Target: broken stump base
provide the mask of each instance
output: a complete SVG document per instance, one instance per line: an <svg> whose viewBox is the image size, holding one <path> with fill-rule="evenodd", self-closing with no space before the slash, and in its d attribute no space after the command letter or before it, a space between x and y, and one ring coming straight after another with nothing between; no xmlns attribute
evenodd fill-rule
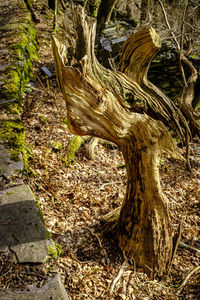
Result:
<svg viewBox="0 0 200 300"><path fill-rule="evenodd" d="M103 218L101 220L101 228L103 232L115 230L117 227L118 222L121 208L121 207L122 206L118 207L112 211L103 216Z"/></svg>

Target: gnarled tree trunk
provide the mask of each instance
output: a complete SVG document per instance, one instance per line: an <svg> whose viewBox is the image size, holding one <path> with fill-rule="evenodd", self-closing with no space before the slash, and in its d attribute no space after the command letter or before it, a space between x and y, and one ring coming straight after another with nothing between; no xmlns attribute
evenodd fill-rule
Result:
<svg viewBox="0 0 200 300"><path fill-rule="evenodd" d="M69 122L71 131L78 135L90 135L108 140L118 145L123 154L127 170L127 187L125 199L122 205L118 222L118 230L119 244L125 255L130 258L134 258L137 265L142 266L147 273L164 279L168 273L172 258L172 234L168 217L167 201L163 196L160 185L158 167L160 154L164 152L175 158L182 158L174 142L163 123L148 116L146 113L149 109L158 119L162 116L165 121L173 120L177 130L181 133L180 116L168 99L162 99L162 106L160 100L155 98L155 94L147 93L138 83L133 75L134 80L119 72L115 72L106 69L101 66L94 55L95 23L85 15L83 9L79 7L74 12L74 26L77 33L77 41L76 46L78 55L71 66L67 61L68 37L64 41L64 36L58 35L53 36L53 47L58 81L66 102ZM137 34L141 37L137 48L129 48L131 56L134 62L134 50L136 56L144 58L143 63L144 68L134 69L134 65L129 61L133 74L137 72L137 76L144 78L152 58L160 46L159 38L151 27ZM128 98L132 101L131 105L123 100ZM163 107L166 100L168 107Z"/></svg>

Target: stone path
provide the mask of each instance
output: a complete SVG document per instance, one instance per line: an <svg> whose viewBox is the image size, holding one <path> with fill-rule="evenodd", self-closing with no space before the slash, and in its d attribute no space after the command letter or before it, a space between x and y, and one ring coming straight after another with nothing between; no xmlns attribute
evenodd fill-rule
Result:
<svg viewBox="0 0 200 300"><path fill-rule="evenodd" d="M30 45L34 46L33 34L30 34L31 16L25 5L24 0L1 0L0 4L0 101L0 255L12 254L14 262L19 263L44 263L49 257L57 255L57 250L47 231L43 222L43 217L36 200L29 186L23 183L23 174L24 166L22 154L17 148L18 157L13 160L13 147L9 148L10 141L8 139L8 135L3 139L2 132L8 130L4 127L5 121L9 122L10 118L14 121L20 121L19 115L15 114L6 113L5 105L12 103L20 104L22 99L21 96L24 88L29 79L25 73L24 69L30 68L33 54L32 50L24 51L21 43L20 36L26 37L22 40L28 44L23 46L28 50ZM0 290L0 300L7 300L12 299L19 300L40 299L65 300L69 299L58 274L54 278L50 278L46 285L39 289L34 286L29 287L29 291L19 292L8 290ZM16 127L12 128L14 134L11 138L15 140L17 132ZM19 52L16 52L16 45L17 45ZM19 77L12 78L12 74ZM5 114L1 116L1 111ZM37 56L34 52L34 57Z"/></svg>
<svg viewBox="0 0 200 300"><path fill-rule="evenodd" d="M21 153L20 153L17 161L14 161L11 156L11 153L8 148L7 148L3 145L3 141L1 142L0 143L0 174L6 176L4 177L9 177L13 175L18 175L22 172L24 168L23 159Z"/></svg>
<svg viewBox="0 0 200 300"><path fill-rule="evenodd" d="M34 286L29 286L29 291L19 292L13 292L9 290L5 291L0 291L0 299L3 300L69 300L69 298L63 284L62 283L59 275L58 274L54 277L49 279L49 280L46 285L39 289Z"/></svg>
<svg viewBox="0 0 200 300"><path fill-rule="evenodd" d="M8 253L12 254L15 261L20 262L41 263L46 260L50 251L56 253L56 249L52 241L47 238L48 234L39 214L37 204L29 187L23 184L22 175L24 168L23 158L20 149L15 150L15 141L23 131L23 123L19 123L20 119L19 115L7 113L4 105L4 119L0 117L0 212L0 253ZM22 63L26 65L26 62L31 59L30 55L27 51L23 51L23 46L26 47L22 42L30 43L30 37L27 29L32 26L30 14L25 5L24 0L0 0L0 40L1 44L0 55L0 73L1 77L0 84L1 88L0 97L0 107L7 102L13 101L12 95L20 106L21 100L21 96L18 90L18 86L22 87L23 83L29 79L22 77L26 75L20 70L18 73L18 66ZM5 128L5 122L9 123L10 117L15 125L21 127ZM19 72L19 77L13 79L11 75L16 76ZM20 36L24 37L27 33L26 39L22 40ZM14 150L17 154L13 159ZM21 144L26 143L23 139ZM16 52L16 47L20 51ZM9 134L5 135L9 129ZM8 95L6 92L8 88Z"/></svg>
<svg viewBox="0 0 200 300"><path fill-rule="evenodd" d="M36 205L36 201L28 185L21 185L5 190L0 193L0 252L6 253L9 252L13 255L15 262L24 263L43 263L48 257L48 252L56 252L56 248L51 240L47 238L48 234L41 219L38 209Z"/></svg>

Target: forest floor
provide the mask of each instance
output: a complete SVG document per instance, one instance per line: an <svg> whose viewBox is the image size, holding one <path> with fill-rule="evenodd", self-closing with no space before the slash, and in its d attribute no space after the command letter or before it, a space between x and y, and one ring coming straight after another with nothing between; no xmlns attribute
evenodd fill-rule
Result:
<svg viewBox="0 0 200 300"><path fill-rule="evenodd" d="M41 21L36 27L38 34L40 61L35 64L34 71L34 78L25 95L22 117L26 128L26 142L32 149L33 155L29 163L35 175L25 179L32 189L39 203L44 216L45 224L54 241L63 247L60 257L50 259L47 263L40 265L22 265L14 264L9 259L0 265L8 275L0 280L4 288L24 289L35 282L38 286L43 285L49 277L55 273L59 272L71 299L200 299L200 272L197 268L200 262L200 244L199 237L200 229L200 146L198 138L191 143L192 173L187 172L184 162L167 159L163 157L160 163L161 182L164 194L168 200L170 219L172 230L176 232L181 222L181 241L191 246L199 249L199 251L194 251L179 247L175 256L167 283L152 280L132 263L125 263L121 252L117 245L116 232L101 233L101 219L107 213L121 205L124 196L126 184L126 171L123 167L124 163L122 155L116 147L105 144L98 144L95 150L96 156L95 161L87 158L85 148L81 147L76 156L76 163L66 167L62 160L66 154L71 140L73 136L68 129L66 119L67 113L65 103L57 85L55 77L49 79L43 75L40 68L44 66L51 70L53 65L53 56L51 47L52 15L46 10L37 10ZM187 274L196 268L196 272L187 278ZM61 143L63 148L57 149L57 142ZM178 289L185 278L187 279L182 288ZM119 272L121 277L117 282Z"/></svg>

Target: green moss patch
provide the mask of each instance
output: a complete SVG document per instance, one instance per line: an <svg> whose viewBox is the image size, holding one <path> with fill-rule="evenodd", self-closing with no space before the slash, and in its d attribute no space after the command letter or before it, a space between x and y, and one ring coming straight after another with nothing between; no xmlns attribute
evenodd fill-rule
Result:
<svg viewBox="0 0 200 300"><path fill-rule="evenodd" d="M68 151L64 158L62 160L65 164L66 168L67 167L71 164L75 164L75 155L79 148L81 147L84 142L84 138L80 136L74 136L70 142L68 149Z"/></svg>
<svg viewBox="0 0 200 300"><path fill-rule="evenodd" d="M62 143L58 142L54 142L52 146L54 152L58 152L62 150Z"/></svg>
<svg viewBox="0 0 200 300"><path fill-rule="evenodd" d="M9 31L11 31L14 39L17 37L16 43L11 46L12 52L12 60L15 62L6 69L5 74L8 79L2 87L0 94L1 98L10 99L16 99L20 105L22 101L22 95L27 84L33 77L32 70L32 62L39 59L38 50L37 37L37 33L33 26L32 22L29 16L29 13L25 12L24 19L21 20L21 24L18 23L8 24L6 28ZM13 105L11 103L10 107Z"/></svg>
<svg viewBox="0 0 200 300"><path fill-rule="evenodd" d="M9 100L12 99L16 99L16 101L7 103L7 112L13 115L21 115L22 109L22 98L24 90L28 82L33 78L32 67L32 62L39 59L38 53L37 34L36 30L34 28L29 11L25 8L25 4L20 3L16 10L16 15L11 18L8 24L4 25L3 30L9 35L8 44L11 64L5 65L5 69L2 74L6 79L1 86L0 94L0 98ZM9 121L7 120L0 123L0 139L3 140L4 144L9 150L12 160L16 161L20 159L22 154L24 165L24 169L28 174L28 159L31 155L31 151L25 142L25 132L23 124L20 119L16 118L15 120ZM14 9L16 3L12 4Z"/></svg>
<svg viewBox="0 0 200 300"><path fill-rule="evenodd" d="M56 247L52 245L53 246L49 246L47 249L48 254L48 258L56 258L57 256L57 252Z"/></svg>
<svg viewBox="0 0 200 300"><path fill-rule="evenodd" d="M53 245L48 247L47 249L48 253L48 258L56 258L60 256L61 256L62 252L62 246L56 243L55 242L53 247Z"/></svg>

